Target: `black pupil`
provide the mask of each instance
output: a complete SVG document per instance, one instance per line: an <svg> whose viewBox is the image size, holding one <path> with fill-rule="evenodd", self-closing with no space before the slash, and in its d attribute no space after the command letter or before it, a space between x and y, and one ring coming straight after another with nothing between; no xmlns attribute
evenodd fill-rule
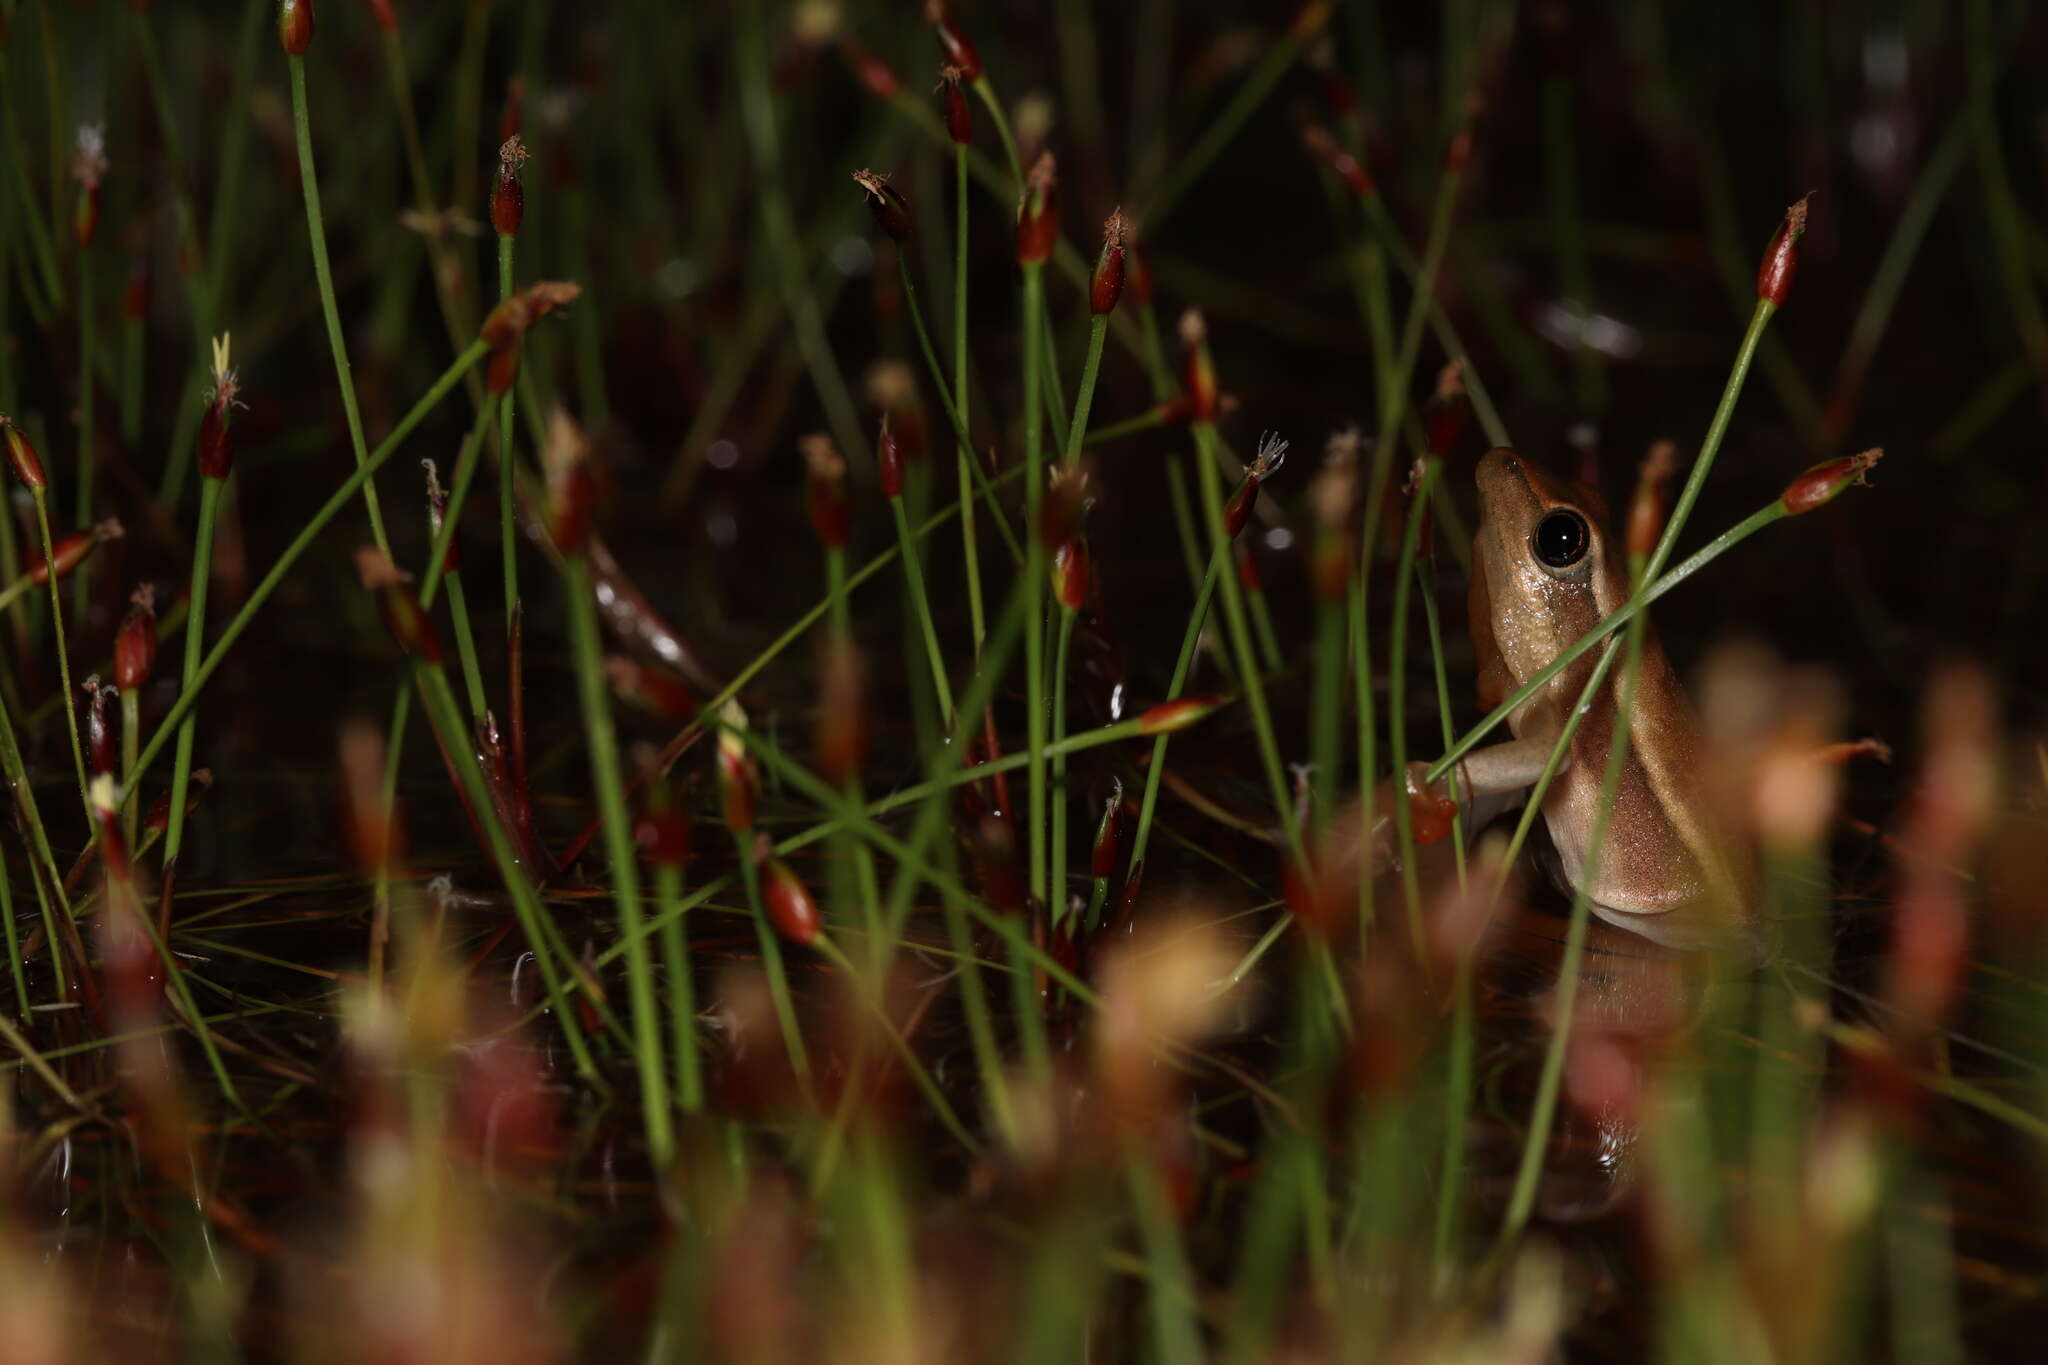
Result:
<svg viewBox="0 0 2048 1365"><path fill-rule="evenodd" d="M1585 520L1575 512L1560 510L1548 514L1538 526L1534 541L1537 554L1544 564L1554 568L1567 568L1577 563L1587 551L1589 535Z"/></svg>

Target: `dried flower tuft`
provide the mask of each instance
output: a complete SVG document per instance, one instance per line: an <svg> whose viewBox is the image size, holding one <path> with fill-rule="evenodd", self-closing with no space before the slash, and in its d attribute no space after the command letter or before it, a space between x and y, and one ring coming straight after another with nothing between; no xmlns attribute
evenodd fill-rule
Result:
<svg viewBox="0 0 2048 1365"><path fill-rule="evenodd" d="M849 542L851 530L851 505L846 486L846 462L830 437L822 433L814 433L799 439L799 447L807 467L806 492L807 509L814 531L821 543L829 548L842 549Z"/></svg>
<svg viewBox="0 0 2048 1365"><path fill-rule="evenodd" d="M1179 335L1185 351L1184 387L1189 403L1191 420L1200 423L1213 423L1220 409L1220 393L1213 361L1209 348L1205 318L1197 309L1189 308L1183 313L1178 325Z"/></svg>
<svg viewBox="0 0 2048 1365"><path fill-rule="evenodd" d="M1028 174L1019 202L1015 237L1017 260L1023 266L1041 266L1051 255L1058 238L1059 227L1056 188L1056 164L1051 152L1041 152Z"/></svg>
<svg viewBox="0 0 2048 1365"><path fill-rule="evenodd" d="M233 408L245 405L238 402L239 386L237 372L230 364L231 334L223 334L213 340L212 382L197 441L196 461L202 477L217 480L226 479L232 471L233 453L230 431Z"/></svg>
<svg viewBox="0 0 2048 1365"><path fill-rule="evenodd" d="M895 242L906 242L912 235L912 226L907 202L885 176L864 167L852 173L852 179L867 193L869 205L878 226Z"/></svg>
<svg viewBox="0 0 2048 1365"><path fill-rule="evenodd" d="M82 249L90 247L95 236L100 214L100 196L102 180L108 168L105 146L104 125L82 124L77 131L76 148L70 169L71 176L80 183L79 197L74 210L73 231L75 244Z"/></svg>
<svg viewBox="0 0 2048 1365"><path fill-rule="evenodd" d="M1233 539L1240 534L1256 508L1259 487L1283 466L1288 448L1288 442L1271 432L1262 434L1255 458L1225 508L1224 515L1226 534Z"/></svg>

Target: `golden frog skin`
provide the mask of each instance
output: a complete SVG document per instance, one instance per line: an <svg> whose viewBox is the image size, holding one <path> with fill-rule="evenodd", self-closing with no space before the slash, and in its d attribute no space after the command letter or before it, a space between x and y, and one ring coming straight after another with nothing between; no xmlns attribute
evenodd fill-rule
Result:
<svg viewBox="0 0 2048 1365"><path fill-rule="evenodd" d="M1587 710L1542 804L1563 884L1587 891L1593 911L1605 920L1672 948L1748 945L1754 918L1754 875L1745 851L1715 822L1703 789L1700 726L1689 699L1651 631L1645 640L1629 734L1628 754L1595 877L1586 885L1588 855L1608 755L1617 732L1622 670L1618 662ZM1483 456L1477 471L1481 518L1474 542L1468 607L1480 706L1489 711L1592 627L1625 603L1629 594L1625 556L1606 531L1606 507L1595 490L1555 478L1519 452L1500 447ZM1514 740L1476 750L1459 768L1469 791L1481 797L1532 784L1601 655L1594 649L1560 673L1507 717Z"/></svg>

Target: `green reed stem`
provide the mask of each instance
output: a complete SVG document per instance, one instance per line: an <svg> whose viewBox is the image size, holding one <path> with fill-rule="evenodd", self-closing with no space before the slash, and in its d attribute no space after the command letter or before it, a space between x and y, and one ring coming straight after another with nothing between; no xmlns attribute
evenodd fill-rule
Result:
<svg viewBox="0 0 2048 1365"><path fill-rule="evenodd" d="M1046 763L1047 726L1044 628L1047 566L1045 549L1039 531L1045 484L1041 379L1042 350L1041 333L1044 323L1043 266L1028 263L1022 267L1022 379L1024 418L1026 516L1024 526L1026 545L1024 593L1028 772L1027 833L1029 884L1032 897L1041 908L1047 904L1046 822L1047 814Z"/></svg>
<svg viewBox="0 0 2048 1365"><path fill-rule="evenodd" d="M1416 864L1412 809L1405 795L1407 736L1406 680L1410 591L1422 523L1427 515L1430 491L1440 471L1441 460L1425 459L1419 485L1412 496L1397 561L1388 672L1388 723L1389 749L1394 789L1391 801L1399 843L1402 885L1412 945L1419 961L1426 960L1419 877Z"/></svg>
<svg viewBox="0 0 2048 1365"><path fill-rule="evenodd" d="M225 479L202 477L192 574L189 592L184 657L180 691L181 698L194 690L203 652L205 615L212 567L213 545ZM196 713L189 707L178 727L164 843L164 867L171 868L181 848L196 729ZM131 765L129 781L132 786L140 781L140 769ZM136 808L131 806L126 814L132 820Z"/></svg>
<svg viewBox="0 0 2048 1365"><path fill-rule="evenodd" d="M1140 432L1165 425L1167 413L1162 407L1155 405L1129 418L1086 432L1082 441L1083 446L1097 447Z"/></svg>
<svg viewBox="0 0 2048 1365"><path fill-rule="evenodd" d="M294 122L300 174L313 259L329 341L358 471L367 471L369 458L333 285L312 146L303 56L291 55L289 60ZM374 483L366 479L361 487L375 546L389 556L390 548Z"/></svg>
<svg viewBox="0 0 2048 1365"><path fill-rule="evenodd" d="M696 1113L703 1105L701 1066L697 1043L695 993L682 901L683 872L680 866L660 865L654 871L654 892L662 921L661 936L670 1024L670 1046L674 1055L674 1082L678 1105L686 1113Z"/></svg>
<svg viewBox="0 0 2048 1365"><path fill-rule="evenodd" d="M584 729L612 875L612 896L618 911L624 941L636 1060L643 1097L642 1108L651 1157L657 1169L665 1168L674 1153L674 1135L663 1050L660 1009L657 1003L637 873L633 825L620 772L616 736L604 670L603 646L587 564L581 553L569 553L563 567L569 603L572 644Z"/></svg>
<svg viewBox="0 0 2048 1365"><path fill-rule="evenodd" d="M1065 916L1068 866L1068 843L1067 756L1059 753L1051 759L1049 882L1048 923L1056 923ZM1067 728L1067 677L1071 637L1077 611L1056 607L1058 614L1053 669L1053 695L1051 715L1051 746L1056 747L1065 740Z"/></svg>
<svg viewBox="0 0 2048 1365"><path fill-rule="evenodd" d="M514 607L519 601L517 558L517 519L515 503L514 386L508 386L499 401L498 429L499 451L499 516L505 604L508 624ZM514 288L514 255L516 238L502 234L498 240L500 300L510 297Z"/></svg>
<svg viewBox="0 0 2048 1365"><path fill-rule="evenodd" d="M1134 1147L1125 1155L1126 1176L1137 1217L1148 1272L1149 1302L1160 1365L1197 1365L1204 1359L1194 1309L1196 1298L1193 1277L1185 1257L1162 1173L1143 1151Z"/></svg>
<svg viewBox="0 0 2048 1365"><path fill-rule="evenodd" d="M445 576L450 612L465 690L473 719L481 722L488 708L472 626L460 572L449 572Z"/></svg>
<svg viewBox="0 0 2048 1365"><path fill-rule="evenodd" d="M927 594L922 564L917 545L902 498L897 496L888 499L897 534L905 581L924 643L935 692L939 703L942 727L950 731L953 724L953 701L943 650L939 642ZM843 589L834 600L844 602ZM843 551L831 551L843 559Z"/></svg>
<svg viewBox="0 0 2048 1365"><path fill-rule="evenodd" d="M96 343L96 333L92 285L92 252L82 246L77 252L78 288L78 322L80 334L79 421L78 471L75 524L82 528L91 525L97 460L93 379ZM73 607L75 627L84 630L90 598L90 559L73 571Z"/></svg>
<svg viewBox="0 0 2048 1365"><path fill-rule="evenodd" d="M736 832L735 837L746 899L757 934L757 940L774 1008L792 1069L805 1093L809 1091L810 1064L789 984L779 937L769 921L761 896L759 869L754 860L753 850L746 846L746 834Z"/></svg>
<svg viewBox="0 0 2048 1365"><path fill-rule="evenodd" d="M965 143L954 147L955 175L955 237L953 305L953 418L960 427L957 461L962 548L967 587L970 622L976 660L980 658L987 632L970 480L979 472L974 451L966 433L969 410L969 257L968 176ZM943 395L946 386L939 382L938 389Z"/></svg>
<svg viewBox="0 0 2048 1365"><path fill-rule="evenodd" d="M14 910L12 886L5 867L4 847L0 847L0 917L4 917L5 938L11 972L16 990L16 1010L25 1023L30 1017L30 998L25 967ZM54 938L50 943L53 950L56 946Z"/></svg>
<svg viewBox="0 0 2048 1365"><path fill-rule="evenodd" d="M76 705L67 646L59 579L48 513L48 490L46 485L33 490L47 574L46 579L51 603L53 631L68 730L80 796L90 828L94 815L88 792L87 778L77 720Z"/></svg>
<svg viewBox="0 0 2048 1365"><path fill-rule="evenodd" d="M1024 183L1024 174L1013 133L1005 111L985 72L972 82L972 87L989 111L993 125L1003 146L1014 186L1021 189Z"/></svg>

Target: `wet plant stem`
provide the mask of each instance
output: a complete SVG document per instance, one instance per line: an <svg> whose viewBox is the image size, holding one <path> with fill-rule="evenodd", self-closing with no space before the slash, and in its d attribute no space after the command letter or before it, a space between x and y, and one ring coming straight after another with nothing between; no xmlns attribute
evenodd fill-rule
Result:
<svg viewBox="0 0 2048 1365"><path fill-rule="evenodd" d="M759 869L745 834L735 833L743 883L779 1028L784 1038L788 1057L801 1089L808 1095L810 1087L810 1064L790 988L780 940L767 917L761 894Z"/></svg>
<svg viewBox="0 0 2048 1365"><path fill-rule="evenodd" d="M460 572L449 572L445 577L450 612L466 694L473 720L482 721L488 708L472 626Z"/></svg>
<svg viewBox="0 0 2048 1365"><path fill-rule="evenodd" d="M924 595L921 568L916 558L915 538L909 535L901 497L890 499L902 541L906 571L931 656L935 688L950 727L951 698ZM852 841L852 862L859 915L869 940L878 973L882 956L879 882L870 849L860 841ZM826 555L829 600L833 603L832 634L835 647L850 650L855 647L847 585L846 555L842 546L827 546ZM857 772L848 775L845 785L849 799L858 805L865 802Z"/></svg>
<svg viewBox="0 0 2048 1365"><path fill-rule="evenodd" d="M1027 724L1028 786L1026 827L1030 894L1039 908L1048 905L1048 873L1046 839L1047 801L1047 711L1045 655L1047 560L1040 529L1045 480L1040 377L1044 315L1043 266L1029 263L1022 268L1022 380L1026 485L1024 615Z"/></svg>
<svg viewBox="0 0 2048 1365"><path fill-rule="evenodd" d="M939 704L942 728L951 731L954 719L954 704L943 650L939 642L928 598L922 563L917 544L902 497L888 498L904 570L904 576L927 655L935 695ZM845 607L844 574L844 550L828 550L828 557L838 562L833 599L842 613ZM843 638L851 639L850 630L842 624L840 631ZM963 499L963 512L971 517L967 499Z"/></svg>
<svg viewBox="0 0 2048 1365"><path fill-rule="evenodd" d="M125 786L136 781L135 760L139 748L141 724L140 689L127 689L120 692L121 716L122 779ZM128 848L135 848L140 811L138 806L130 805L124 812L124 838Z"/></svg>
<svg viewBox="0 0 2048 1365"><path fill-rule="evenodd" d="M1179 699L1184 690L1219 576L1224 570L1225 556L1221 551L1212 553L1189 616L1166 695L1168 701ZM1171 734L1161 734L1155 738L1146 774L1145 785L1131 845L1130 866L1137 870L1144 861Z"/></svg>
<svg viewBox="0 0 2048 1365"><path fill-rule="evenodd" d="M973 645L977 663L981 656L987 632L973 505L972 480L979 470L968 433L969 396L968 177L965 144L955 144L955 234L953 308L953 418L959 427L957 454L961 538Z"/></svg>
<svg viewBox="0 0 2048 1365"><path fill-rule="evenodd" d="M619 767L617 738L604 671L603 646L587 564L582 553L569 553L563 565L579 698L593 781L602 815L612 882L612 898L618 912L625 951L635 1057L643 1099L642 1108L651 1158L658 1169L665 1167L674 1154L674 1134L661 1027L638 879L633 828Z"/></svg>
<svg viewBox="0 0 2048 1365"><path fill-rule="evenodd" d="M1429 496L1442 468L1440 459L1424 459L1421 476L1412 494L1396 568L1396 583L1390 640L1388 718L1389 750L1394 787L1392 802L1401 853L1402 886L1412 944L1420 960L1426 960L1420 886L1414 855L1413 813L1404 791L1407 757L1406 694L1411 586L1423 521L1428 516ZM1454 802L1458 797L1454 786L1448 795Z"/></svg>
<svg viewBox="0 0 2048 1365"><path fill-rule="evenodd" d="M77 252L78 292L78 323L80 339L80 369L78 403L78 467L75 524L82 528L91 524L96 470L95 406L93 388L96 340L91 268L93 253L82 246ZM85 628L90 597L90 561L80 564L73 574L73 621L78 630Z"/></svg>
<svg viewBox="0 0 2048 1365"><path fill-rule="evenodd" d="M212 567L212 550L225 479L202 477L188 606L183 669L181 676L181 697L194 690L203 652L205 614ZM189 709L178 727L163 853L165 869L171 869L181 848L197 718ZM130 785L139 781L140 771L131 770Z"/></svg>
<svg viewBox="0 0 2048 1365"><path fill-rule="evenodd" d="M654 895L663 925L660 931L670 1023L670 1047L673 1053L675 1091L678 1107L685 1113L695 1113L703 1104L701 1061L697 1048L695 994L685 920L681 905L683 897L683 872L679 866L661 865L654 870Z"/></svg>
<svg viewBox="0 0 2048 1365"><path fill-rule="evenodd" d="M309 239L329 342L358 472L367 470L369 459L332 279L311 138L303 56L288 56L294 121L301 185L305 204ZM373 539L377 547L389 557L390 548L374 483L365 478L361 489Z"/></svg>
<svg viewBox="0 0 2048 1365"><path fill-rule="evenodd" d="M989 111L993 125L1003 146L1014 186L1020 188L1024 185L1024 174L1012 130L1000 100L987 76L983 74L972 81L972 87Z"/></svg>
<svg viewBox="0 0 2048 1365"><path fill-rule="evenodd" d="M15 991L15 1010L25 1023L30 1017L30 999L25 966L14 909L12 887L6 871L4 853L0 851L0 916L4 916L6 945ZM53 938L50 945L54 951L56 945Z"/></svg>
<svg viewBox="0 0 2048 1365"><path fill-rule="evenodd" d="M513 386L508 386L498 403L499 480L499 517L505 605L508 623L519 598L517 559L517 519L515 502L514 397ZM500 301L512 295L515 280L514 257L516 237L501 234L498 239Z"/></svg>
<svg viewBox="0 0 2048 1365"><path fill-rule="evenodd" d="M48 513L48 494L47 485L34 489L34 500L42 542L52 614L52 625L68 731L79 791L89 827L95 827L77 719L76 699L71 674L57 565Z"/></svg>

